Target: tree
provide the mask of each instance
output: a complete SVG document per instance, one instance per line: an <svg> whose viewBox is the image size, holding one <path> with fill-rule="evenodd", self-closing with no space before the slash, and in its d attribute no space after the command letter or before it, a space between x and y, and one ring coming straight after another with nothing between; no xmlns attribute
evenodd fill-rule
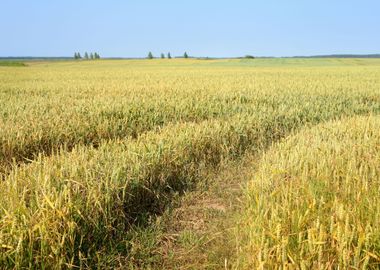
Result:
<svg viewBox="0 0 380 270"><path fill-rule="evenodd" d="M168 52L167 57L169 59L171 59L172 58L170 52Z"/></svg>
<svg viewBox="0 0 380 270"><path fill-rule="evenodd" d="M183 57L186 58L188 58L188 56L187 52L185 52Z"/></svg>
<svg viewBox="0 0 380 270"><path fill-rule="evenodd" d="M84 57L86 60L89 59L89 56L87 52L85 52Z"/></svg>
<svg viewBox="0 0 380 270"><path fill-rule="evenodd" d="M153 59L154 57L152 53L153 52L149 52L147 58L149 59Z"/></svg>
<svg viewBox="0 0 380 270"><path fill-rule="evenodd" d="M161 53L161 59L164 59L165 57L164 53Z"/></svg>
<svg viewBox="0 0 380 270"><path fill-rule="evenodd" d="M94 57L96 59L100 59L100 55L99 54L95 52Z"/></svg>
<svg viewBox="0 0 380 270"><path fill-rule="evenodd" d="M90 53L90 59L94 59L94 54L92 53Z"/></svg>
<svg viewBox="0 0 380 270"><path fill-rule="evenodd" d="M75 52L74 55L74 59L81 59L81 56L79 52Z"/></svg>

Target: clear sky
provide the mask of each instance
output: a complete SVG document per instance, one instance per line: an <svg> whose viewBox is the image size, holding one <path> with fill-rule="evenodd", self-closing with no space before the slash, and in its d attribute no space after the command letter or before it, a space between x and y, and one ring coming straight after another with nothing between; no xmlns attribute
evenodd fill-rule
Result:
<svg viewBox="0 0 380 270"><path fill-rule="evenodd" d="M173 55L182 55L185 50L191 55L215 57L240 56L248 54L259 56L280 56L330 54L340 53L347 54L361 54L380 53L380 0L256 0L252 1L238 0L160 0L91 0L0 0L0 56L72 56L74 52L95 51L106 57L145 57L150 50L156 57L162 52L166 53L170 51Z"/></svg>

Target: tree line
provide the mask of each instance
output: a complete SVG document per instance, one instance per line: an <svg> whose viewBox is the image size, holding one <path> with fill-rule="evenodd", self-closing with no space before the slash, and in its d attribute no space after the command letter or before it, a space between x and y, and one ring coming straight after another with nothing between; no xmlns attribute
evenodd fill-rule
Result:
<svg viewBox="0 0 380 270"><path fill-rule="evenodd" d="M92 53L85 52L83 58L82 56L79 52L75 52L74 55L74 59L83 59L87 60L92 59L90 60L96 59L100 59L100 55L96 52ZM161 53L160 58L163 59L168 58L166 59L171 59L172 57L170 52L169 51L166 55L163 53ZM150 53L149 51L147 58L149 59L153 59L155 58L151 51ZM184 51L183 58L189 58L189 56L186 51L185 53Z"/></svg>
<svg viewBox="0 0 380 270"><path fill-rule="evenodd" d="M86 51L84 55L83 58L79 52L75 52L74 55L74 59L83 59L87 60L92 59L90 60L96 59L100 59L100 55L97 52L88 54Z"/></svg>
<svg viewBox="0 0 380 270"><path fill-rule="evenodd" d="M164 53L161 53L161 57L159 58L163 59L168 58L166 59L171 59L172 57L169 51L166 56L166 58ZM149 52L147 58L148 59L153 59L155 58L153 54L151 53L153 52ZM183 58L189 58L189 57L186 51L183 55Z"/></svg>

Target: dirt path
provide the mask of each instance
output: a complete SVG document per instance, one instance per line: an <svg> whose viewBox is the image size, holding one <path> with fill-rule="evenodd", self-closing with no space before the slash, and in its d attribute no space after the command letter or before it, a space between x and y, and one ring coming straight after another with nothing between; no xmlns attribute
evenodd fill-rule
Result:
<svg viewBox="0 0 380 270"><path fill-rule="evenodd" d="M195 191L191 192L180 198L179 205L167 213L161 218L162 230L158 247L156 251L159 256L158 262L154 264L153 268L160 269L232 269L237 248L235 239L236 231L236 221L242 207L241 199L243 195L243 191L242 187L250 178L255 159L251 156L246 156L240 160L224 164L217 170L207 173L205 179L207 180Z"/></svg>

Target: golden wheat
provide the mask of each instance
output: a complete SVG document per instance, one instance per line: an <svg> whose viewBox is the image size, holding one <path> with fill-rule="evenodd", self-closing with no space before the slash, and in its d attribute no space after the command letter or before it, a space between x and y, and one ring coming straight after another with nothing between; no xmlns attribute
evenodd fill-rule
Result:
<svg viewBox="0 0 380 270"><path fill-rule="evenodd" d="M269 60L259 60L256 66L237 60L201 61L193 60L153 61L116 61L36 63L24 68L6 67L0 69L0 170L3 179L0 183L0 267L15 268L93 268L109 249L115 248L122 252L129 252L127 233L131 226L161 212L174 197L201 180L203 168L216 168L223 160L237 158L246 152L262 152L271 144L304 127L310 127L321 122L359 115L376 114L380 113L380 67L378 61L362 60L357 63L350 60L338 64L334 59L321 63L315 60L278 65ZM349 249L351 239L341 251L346 253L345 258L355 252L359 265L371 264L378 251L372 249L373 256L364 254L361 248ZM270 250L266 257L275 253L276 260L286 261L287 255L284 245ZM281 221L277 221L270 233L286 240ZM326 265L329 261L316 258L314 247L305 251L312 257L305 264L316 261ZM374 166L363 155L358 159L369 168ZM325 252L320 244L317 256L323 256ZM346 259L340 263L344 267L352 262ZM323 238L329 231L323 226ZM272 248L268 244L264 244L264 250ZM325 126L319 126L316 130L323 130ZM271 204L266 210L272 213ZM350 218L347 224L354 224ZM370 228L372 236L376 231Z"/></svg>

